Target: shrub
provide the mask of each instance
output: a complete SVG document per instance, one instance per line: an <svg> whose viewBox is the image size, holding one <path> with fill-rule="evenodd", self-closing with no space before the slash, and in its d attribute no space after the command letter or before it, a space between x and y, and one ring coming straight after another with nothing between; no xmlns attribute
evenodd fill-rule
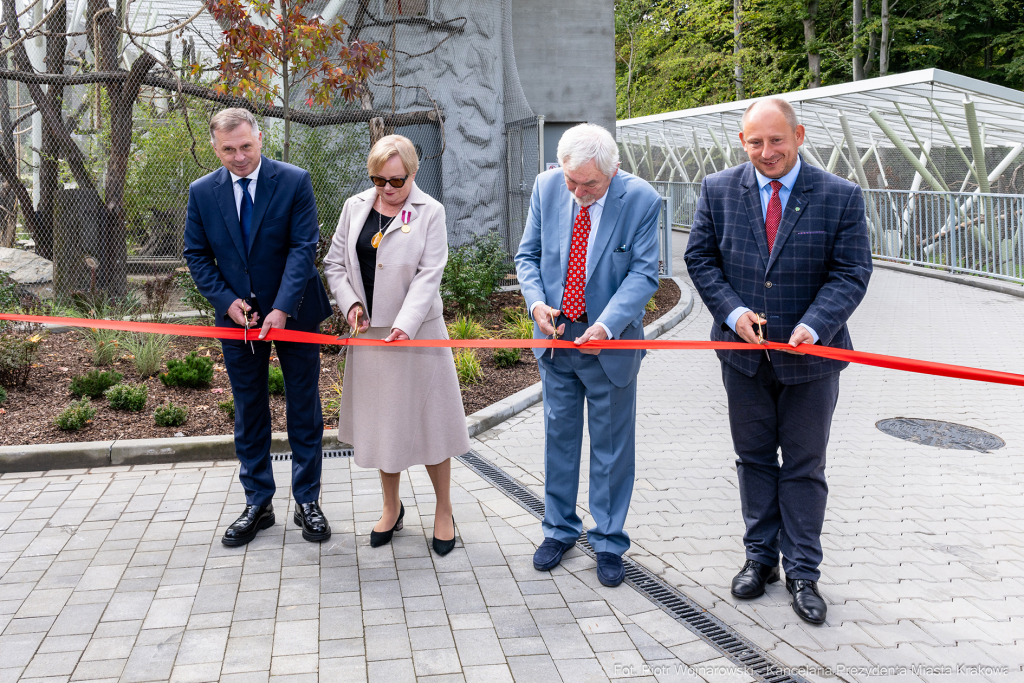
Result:
<svg viewBox="0 0 1024 683"><path fill-rule="evenodd" d="M168 372L164 373L159 376L161 382L168 387L200 388L209 386L213 376L213 362L212 358L199 356L193 350L183 361L174 359L167 361Z"/></svg>
<svg viewBox="0 0 1024 683"><path fill-rule="evenodd" d="M139 384L117 384L106 390L104 394L108 401L111 408L115 410L122 410L135 412L140 411L144 408L148 395L148 389L145 385Z"/></svg>
<svg viewBox="0 0 1024 683"><path fill-rule="evenodd" d="M15 334L0 334L0 386L9 387L22 386L26 384L41 341L46 336L43 332L26 337Z"/></svg>
<svg viewBox="0 0 1024 683"><path fill-rule="evenodd" d="M448 334L451 339L467 340L470 339L481 339L487 336L486 332L478 322L470 317L459 316L454 323L448 325Z"/></svg>
<svg viewBox="0 0 1024 683"><path fill-rule="evenodd" d="M201 317L207 319L212 318L214 311L212 304L200 293L188 269L183 268L176 271L174 278L175 283L182 291L181 301L190 308L198 311Z"/></svg>
<svg viewBox="0 0 1024 683"><path fill-rule="evenodd" d="M101 396L110 388L119 383L123 377L121 373L114 371L102 371L94 369L85 374L73 377L70 386L71 393L78 398L87 397L95 398Z"/></svg>
<svg viewBox="0 0 1024 683"><path fill-rule="evenodd" d="M186 407L170 403L166 405L158 407L154 413L154 417L156 425L162 427L176 427L184 424L187 420L188 416L188 412Z"/></svg>
<svg viewBox="0 0 1024 683"><path fill-rule="evenodd" d="M283 373L280 367L271 366L269 370L269 379L268 377L269 393L272 395L285 395L285 387Z"/></svg>
<svg viewBox="0 0 1024 683"><path fill-rule="evenodd" d="M534 332L534 323L528 316L519 309L505 309L506 313L504 316L505 324L503 330L503 336L507 338L516 339L532 339Z"/></svg>
<svg viewBox="0 0 1024 683"><path fill-rule="evenodd" d="M235 418L235 407L233 398L230 399L217 404L218 409L226 415L233 422Z"/></svg>
<svg viewBox="0 0 1024 683"><path fill-rule="evenodd" d="M497 232L490 232L487 236L479 238L475 242L456 249L451 252L442 277L441 294L446 304L455 306L467 313L472 313L479 309L486 307L487 298L494 292L499 282L509 270L500 237Z"/></svg>
<svg viewBox="0 0 1024 683"><path fill-rule="evenodd" d="M175 274L169 274L144 281L142 289L145 297L145 312L151 315L151 322L164 322L164 311L169 303L175 288Z"/></svg>
<svg viewBox="0 0 1024 683"><path fill-rule="evenodd" d="M645 306L645 312L651 312L659 310L654 296L652 296L648 303Z"/></svg>
<svg viewBox="0 0 1024 683"><path fill-rule="evenodd" d="M482 367L474 349L459 349L454 355L454 359L460 384L465 385L479 383L483 378Z"/></svg>
<svg viewBox="0 0 1024 683"><path fill-rule="evenodd" d="M165 355L169 351L172 337L168 335L156 334L126 334L122 339L122 345L132 357L131 359L134 367L141 377L146 378L156 375L163 365Z"/></svg>
<svg viewBox="0 0 1024 683"><path fill-rule="evenodd" d="M88 345L92 363L96 366L104 366L112 364L120 355L118 332L113 330L97 328L86 328L81 331Z"/></svg>
<svg viewBox="0 0 1024 683"><path fill-rule="evenodd" d="M0 272L0 312L7 313L15 313L19 312L19 306L20 302L17 291L17 283L5 272ZM0 321L0 331L2 331L8 326L12 324L8 321Z"/></svg>
<svg viewBox="0 0 1024 683"><path fill-rule="evenodd" d="M517 348L498 348L494 350L493 358L496 366L500 368L508 368L513 366L520 361L521 353L521 349Z"/></svg>
<svg viewBox="0 0 1024 683"><path fill-rule="evenodd" d="M0 387L0 405L2 405L8 398L8 394L5 388L1 386Z"/></svg>
<svg viewBox="0 0 1024 683"><path fill-rule="evenodd" d="M96 410L92 405L89 398L84 398L80 400L73 402L55 418L55 424L59 429L68 431L77 430L81 428L95 416Z"/></svg>

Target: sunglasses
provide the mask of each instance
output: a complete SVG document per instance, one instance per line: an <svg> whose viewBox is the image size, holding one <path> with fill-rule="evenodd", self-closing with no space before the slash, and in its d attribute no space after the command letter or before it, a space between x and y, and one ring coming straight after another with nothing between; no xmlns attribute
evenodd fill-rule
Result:
<svg viewBox="0 0 1024 683"><path fill-rule="evenodd" d="M400 178L394 178L388 179L378 176L369 176L374 185L378 187L383 187L389 183L393 188L398 189L403 187L408 178L408 176Z"/></svg>

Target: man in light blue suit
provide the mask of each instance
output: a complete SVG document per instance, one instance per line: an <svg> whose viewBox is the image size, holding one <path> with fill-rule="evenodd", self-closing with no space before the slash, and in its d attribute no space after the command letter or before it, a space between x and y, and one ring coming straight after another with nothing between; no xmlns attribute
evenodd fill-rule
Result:
<svg viewBox="0 0 1024 683"><path fill-rule="evenodd" d="M618 148L610 133L599 126L584 123L565 132L556 151L562 167L543 173L536 178L524 234L515 261L522 291L534 322L535 338L558 336L583 344L589 340L642 339L645 307L658 288L659 248L657 234L661 197L646 181L619 170ZM629 548L629 537L623 529L633 487L635 464L636 377L645 351L577 349L535 350L542 380L545 433L545 539L534 555L534 567L541 572L554 568L582 532L582 521L576 510L584 419L586 401L590 438L590 512L596 523L586 536L597 555L597 577L606 586L618 586L625 576L621 556Z"/></svg>

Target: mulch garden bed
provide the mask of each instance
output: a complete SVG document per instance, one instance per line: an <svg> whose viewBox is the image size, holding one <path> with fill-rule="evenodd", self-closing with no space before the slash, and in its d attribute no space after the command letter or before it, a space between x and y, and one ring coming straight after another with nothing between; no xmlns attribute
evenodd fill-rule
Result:
<svg viewBox="0 0 1024 683"><path fill-rule="evenodd" d="M0 408L0 445L15 445L190 436L232 434L233 423L217 404L231 398L231 391L217 340L176 337L166 358L182 359L193 350L212 358L215 370L211 386L205 389L167 388L155 377L144 380L135 372L131 360L124 358L101 370L113 369L122 374L125 383L144 383L149 391L146 407L140 412L114 411L102 397L92 400L97 415L78 431L63 431L54 426L54 418L76 398L69 391L71 378L93 369L87 343L81 334L75 331L49 335L43 340L26 386L8 388L9 397ZM494 363L492 349L477 349L484 376L481 382L462 388L466 413L470 414L507 397L539 381L537 363L532 353L524 348L520 361L510 368L498 368ZM329 413L330 404L338 399L340 355L322 352L320 390L328 429L337 426ZM502 328L503 309L513 307L526 309L520 292L499 292L492 295L487 311L474 316L489 333L498 334ZM672 280L664 280L654 300L658 308L645 314L644 325L665 314L679 301L680 291ZM188 406L188 421L180 427L157 427L153 417L153 409L168 402ZM271 396L272 430L277 432L286 430L284 396ZM446 321L453 322L456 316L455 311L445 311ZM344 335L345 329L324 332Z"/></svg>

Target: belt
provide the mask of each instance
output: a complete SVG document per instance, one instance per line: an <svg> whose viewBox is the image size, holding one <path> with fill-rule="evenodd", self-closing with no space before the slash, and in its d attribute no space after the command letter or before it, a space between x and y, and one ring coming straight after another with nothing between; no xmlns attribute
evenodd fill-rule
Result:
<svg viewBox="0 0 1024 683"><path fill-rule="evenodd" d="M586 311L582 312L576 319L569 319L563 312L562 317L570 322L577 323L589 323L588 317Z"/></svg>

